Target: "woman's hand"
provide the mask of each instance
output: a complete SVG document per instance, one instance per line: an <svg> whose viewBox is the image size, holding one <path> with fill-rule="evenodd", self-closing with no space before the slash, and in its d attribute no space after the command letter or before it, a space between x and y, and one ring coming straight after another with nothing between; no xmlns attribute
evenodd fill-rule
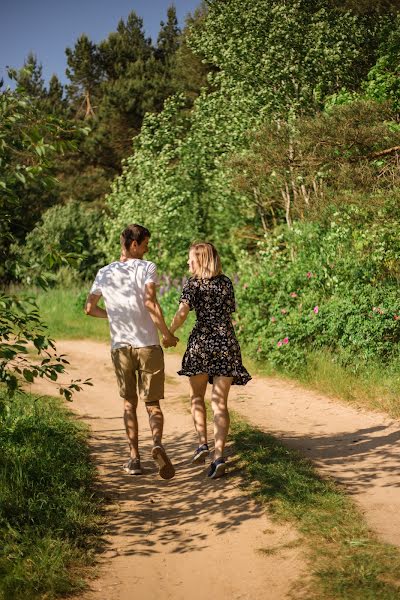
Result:
<svg viewBox="0 0 400 600"><path fill-rule="evenodd" d="M164 335L162 337L162 343L163 347L167 348L170 347L175 347L177 344L179 340L179 338L178 338L170 332L168 336Z"/></svg>

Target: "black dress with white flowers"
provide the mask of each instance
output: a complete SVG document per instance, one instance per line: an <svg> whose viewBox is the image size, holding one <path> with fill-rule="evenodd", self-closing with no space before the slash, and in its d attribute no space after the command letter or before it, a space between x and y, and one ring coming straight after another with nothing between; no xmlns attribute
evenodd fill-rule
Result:
<svg viewBox="0 0 400 600"><path fill-rule="evenodd" d="M180 302L188 303L190 310L195 309L197 320L189 338L187 348L182 361L182 369L177 373L180 375L191 376L203 373L208 373L210 384L213 380L213 376L219 376L233 377L233 384L244 385L252 378L242 364L240 347L235 334L231 318L232 313L236 311L233 286L231 280L226 276L222 274L210 279L198 279L193 277L188 280L182 291Z"/></svg>

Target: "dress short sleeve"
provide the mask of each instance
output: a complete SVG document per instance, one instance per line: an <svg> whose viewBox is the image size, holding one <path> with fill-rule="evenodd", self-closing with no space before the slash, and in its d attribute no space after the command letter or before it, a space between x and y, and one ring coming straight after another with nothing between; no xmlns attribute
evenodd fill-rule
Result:
<svg viewBox="0 0 400 600"><path fill-rule="evenodd" d="M191 311L195 306L195 302L196 290L193 279L189 279L185 284L182 290L179 302L188 304Z"/></svg>
<svg viewBox="0 0 400 600"><path fill-rule="evenodd" d="M233 286L231 281L227 278L228 284L227 303L228 313L232 313L236 312L236 304L234 290Z"/></svg>

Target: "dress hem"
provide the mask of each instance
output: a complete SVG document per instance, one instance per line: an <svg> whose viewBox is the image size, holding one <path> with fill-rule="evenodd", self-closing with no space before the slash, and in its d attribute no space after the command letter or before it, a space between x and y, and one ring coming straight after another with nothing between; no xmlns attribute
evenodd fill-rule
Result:
<svg viewBox="0 0 400 600"><path fill-rule="evenodd" d="M249 374L241 376L236 374L216 373L208 373L204 371L190 372L185 372L181 370L176 373L181 376L185 376L189 377L201 374L207 374L208 376L209 383L212 383L213 377L216 376L231 377L233 378L232 385L245 385L253 378Z"/></svg>

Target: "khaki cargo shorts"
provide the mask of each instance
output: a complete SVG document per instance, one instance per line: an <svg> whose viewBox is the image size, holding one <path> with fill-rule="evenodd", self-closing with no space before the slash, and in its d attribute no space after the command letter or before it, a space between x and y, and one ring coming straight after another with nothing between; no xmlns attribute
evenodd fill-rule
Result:
<svg viewBox="0 0 400 600"><path fill-rule="evenodd" d="M118 383L120 396L125 399L132 400L137 400L139 390L139 397L145 402L156 402L164 397L164 355L161 346L157 345L135 348L130 346L119 348L111 351L112 358Z"/></svg>

